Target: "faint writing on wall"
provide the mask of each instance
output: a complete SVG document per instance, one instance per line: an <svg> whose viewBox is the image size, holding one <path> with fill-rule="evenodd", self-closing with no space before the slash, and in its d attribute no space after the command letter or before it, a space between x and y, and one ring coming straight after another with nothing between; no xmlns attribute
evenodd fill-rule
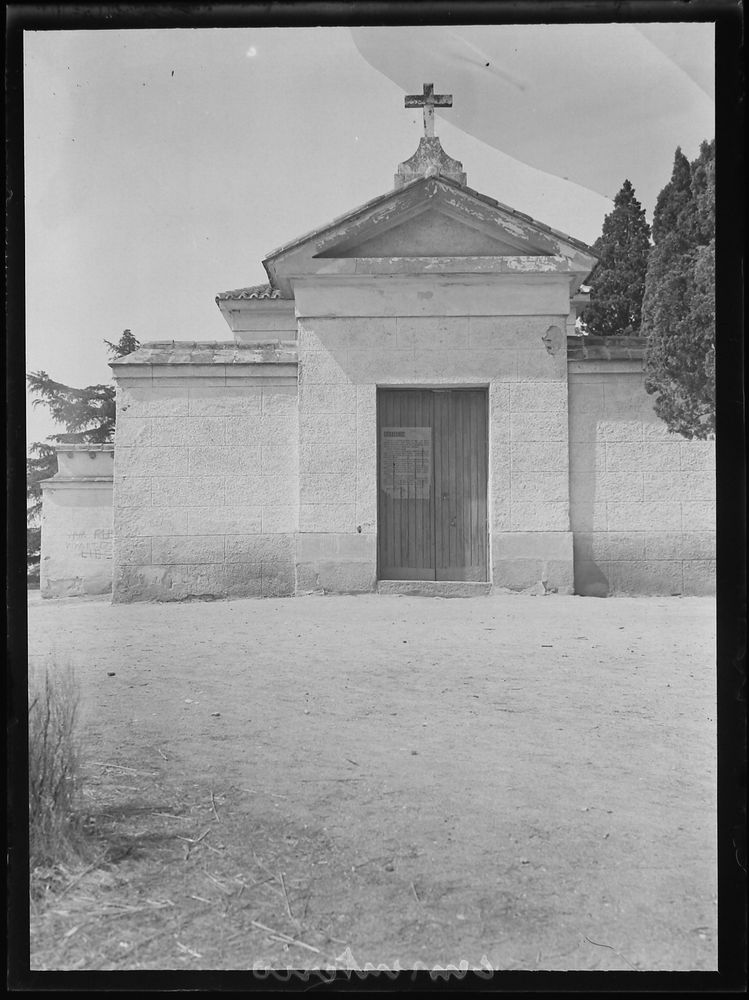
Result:
<svg viewBox="0 0 749 1000"><path fill-rule="evenodd" d="M382 427L381 431L380 450L380 488L389 496L395 499L413 499L424 500L429 499L431 487L432 433L430 427Z"/></svg>
<svg viewBox="0 0 749 1000"><path fill-rule="evenodd" d="M112 558L112 546L113 530L109 528L99 528L86 531L72 532L68 537L68 548L70 552L83 559L107 560Z"/></svg>

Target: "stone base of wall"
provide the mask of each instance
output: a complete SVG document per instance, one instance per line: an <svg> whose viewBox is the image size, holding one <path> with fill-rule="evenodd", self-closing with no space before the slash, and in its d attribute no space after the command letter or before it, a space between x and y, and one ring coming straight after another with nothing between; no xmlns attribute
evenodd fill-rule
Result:
<svg viewBox="0 0 749 1000"><path fill-rule="evenodd" d="M294 534L289 534L253 535L253 549L245 549L242 561L200 563L146 564L142 562L131 565L116 562L114 570L113 603L126 603L145 600L164 601L258 597L282 597L294 595L295 589L294 558Z"/></svg>
<svg viewBox="0 0 749 1000"><path fill-rule="evenodd" d="M716 574L714 553L715 539L712 532L695 532L687 533L650 531L617 534L604 532L592 533L575 533L575 593L583 596L636 595L671 596L682 595L697 596L715 594Z"/></svg>
<svg viewBox="0 0 749 1000"><path fill-rule="evenodd" d="M522 591L543 583L547 589L563 594L574 593L573 541L571 532L540 532L505 532L497 534L492 546L492 561L493 567L492 582L495 588Z"/></svg>
<svg viewBox="0 0 749 1000"><path fill-rule="evenodd" d="M377 544L375 534L323 533L299 533L296 543L296 594L323 593L364 593L374 591L377 584L376 560Z"/></svg>

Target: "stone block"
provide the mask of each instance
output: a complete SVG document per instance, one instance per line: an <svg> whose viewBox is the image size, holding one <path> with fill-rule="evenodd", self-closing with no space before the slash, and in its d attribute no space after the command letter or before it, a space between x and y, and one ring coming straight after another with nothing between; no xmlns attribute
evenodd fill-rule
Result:
<svg viewBox="0 0 749 1000"><path fill-rule="evenodd" d="M130 417L126 414L117 414L115 440L116 447L142 447L149 446L154 443L162 443L152 441L151 431L152 427L152 417Z"/></svg>
<svg viewBox="0 0 749 1000"><path fill-rule="evenodd" d="M509 440L499 440L491 438L489 444L489 467L490 487L494 485L505 484L508 489L512 471L511 456L511 446Z"/></svg>
<svg viewBox="0 0 749 1000"><path fill-rule="evenodd" d="M262 532L267 533L273 533L294 532L298 530L299 522L299 509L297 505L273 505L262 507Z"/></svg>
<svg viewBox="0 0 749 1000"><path fill-rule="evenodd" d="M519 531L521 532L502 532L494 538L493 555L495 560L536 559L542 561L570 561L573 553L573 537L571 532Z"/></svg>
<svg viewBox="0 0 749 1000"><path fill-rule="evenodd" d="M151 555L151 537L124 537L116 540L115 551L115 561L122 565L148 565L152 562Z"/></svg>
<svg viewBox="0 0 749 1000"><path fill-rule="evenodd" d="M275 598L293 596L295 592L295 569L293 563L286 565L273 572L267 572L263 570L261 582L262 590L262 596L268 598Z"/></svg>
<svg viewBox="0 0 749 1000"><path fill-rule="evenodd" d="M683 593L682 570L682 561L656 560L613 562L609 564L610 572L609 581L611 594L634 595L678 595Z"/></svg>
<svg viewBox="0 0 749 1000"><path fill-rule="evenodd" d="M319 413L306 422L303 421L299 431L300 445L303 449L305 442L333 442L338 441L345 443L356 439L356 417L355 412L345 414L341 413Z"/></svg>
<svg viewBox="0 0 749 1000"><path fill-rule="evenodd" d="M375 537L354 532L338 533L318 532L320 533L300 533L296 539L296 563L312 563L321 561L348 562L371 562L376 560L377 546Z"/></svg>
<svg viewBox="0 0 749 1000"><path fill-rule="evenodd" d="M511 411L519 413L558 411L567 411L567 387L565 381L555 380L534 380L510 384L509 389L509 402Z"/></svg>
<svg viewBox="0 0 749 1000"><path fill-rule="evenodd" d="M298 424L295 416L283 414L262 414L259 427L255 433L259 433L262 442L277 445L294 445L298 437L299 431ZM228 422L227 424L227 439L228 437Z"/></svg>
<svg viewBox="0 0 749 1000"><path fill-rule="evenodd" d="M115 458L115 472L118 477L126 476L131 477L178 476L186 474L188 467L188 449L184 447L127 447L123 446L117 448Z"/></svg>
<svg viewBox="0 0 749 1000"><path fill-rule="evenodd" d="M376 564L372 562L349 562L321 561L321 562L296 564L296 590L298 594L319 592L336 593L363 593L375 591L376 586Z"/></svg>
<svg viewBox="0 0 749 1000"><path fill-rule="evenodd" d="M152 443L157 446L184 446L223 445L225 436L225 426L223 417L203 417L189 416L188 418L178 417L165 417L153 421L152 438Z"/></svg>
<svg viewBox="0 0 749 1000"><path fill-rule="evenodd" d="M299 401L300 411L305 414L329 413L334 414L355 414L357 407L357 387L352 385L306 384L300 392Z"/></svg>
<svg viewBox="0 0 749 1000"><path fill-rule="evenodd" d="M263 445L261 449L260 470L262 475L294 477L297 475L298 463L298 452L296 446Z"/></svg>
<svg viewBox="0 0 749 1000"><path fill-rule="evenodd" d="M172 601L193 598L217 598L225 595L224 574L224 565L122 566L115 567L113 591L113 603L120 603L147 600Z"/></svg>
<svg viewBox="0 0 749 1000"><path fill-rule="evenodd" d="M682 469L686 471L706 471L715 469L715 442L696 440L688 441L682 439L677 446L680 452L680 464Z"/></svg>
<svg viewBox="0 0 749 1000"><path fill-rule="evenodd" d="M511 507L510 525L512 531L538 531L565 532L570 530L569 508L567 502L545 501L517 501L513 499Z"/></svg>
<svg viewBox="0 0 749 1000"><path fill-rule="evenodd" d="M681 527L684 532L713 532L716 528L716 501L689 501L681 503L682 521Z"/></svg>
<svg viewBox="0 0 749 1000"><path fill-rule="evenodd" d="M261 466L261 450L258 446L252 447L237 446L189 447L189 459L186 469L190 476L213 476L217 477L245 475L254 475Z"/></svg>
<svg viewBox="0 0 749 1000"><path fill-rule="evenodd" d="M629 470L641 470L643 466L644 447L642 441L635 441L619 442L607 441L605 445L605 454L606 470L615 472Z"/></svg>
<svg viewBox="0 0 749 1000"><path fill-rule="evenodd" d="M186 535L188 526L186 509L170 508L114 508L114 529L116 538L181 535Z"/></svg>
<svg viewBox="0 0 749 1000"><path fill-rule="evenodd" d="M521 472L513 469L510 485L512 503L532 501L567 501L569 496L569 480L566 472Z"/></svg>
<svg viewBox="0 0 749 1000"><path fill-rule="evenodd" d="M660 472L665 473L678 472L680 468L680 448L678 442L666 441L648 441L643 442L641 457L641 467L644 472Z"/></svg>
<svg viewBox="0 0 749 1000"><path fill-rule="evenodd" d="M681 558L685 560L694 560L698 561L709 560L714 561L716 554L716 534L710 530L703 532L685 532L682 536Z"/></svg>
<svg viewBox="0 0 749 1000"><path fill-rule="evenodd" d="M186 416L188 412L188 395L186 390L180 386L160 387L153 387L149 384L141 387L127 386L118 386L116 400L118 420L127 415L127 419L173 416Z"/></svg>
<svg viewBox="0 0 749 1000"><path fill-rule="evenodd" d="M607 528L612 531L679 531L681 527L681 504L667 501L645 501L641 502L607 502Z"/></svg>
<svg viewBox="0 0 749 1000"><path fill-rule="evenodd" d="M692 471L686 472L670 471L666 470L662 472L646 472L644 478L645 500L659 500L664 499L693 501L714 500L716 491L715 478L713 472Z"/></svg>
<svg viewBox="0 0 749 1000"><path fill-rule="evenodd" d="M563 410L558 412L524 413L510 413L510 437L513 442L524 441L568 441L568 428L567 415Z"/></svg>
<svg viewBox="0 0 749 1000"><path fill-rule="evenodd" d="M161 564L203 564L222 563L224 559L224 540L222 536L165 536L152 539L152 563L156 565Z"/></svg>
<svg viewBox="0 0 749 1000"><path fill-rule="evenodd" d="M602 558L606 561L617 561L644 560L646 556L646 550L647 540L649 536L647 532L623 532L611 531L599 535L594 535L594 558Z"/></svg>
<svg viewBox="0 0 749 1000"><path fill-rule="evenodd" d="M323 349L334 351L343 348L388 351L397 347L396 325L397 321L395 317L370 316L372 317L348 317L337 321L336 326L330 320L324 329L318 325L316 330Z"/></svg>
<svg viewBox="0 0 749 1000"><path fill-rule="evenodd" d="M261 387L243 386L232 384L225 387L209 387L197 386L188 388L189 406L189 415L194 416L259 415L261 411L262 392Z"/></svg>
<svg viewBox="0 0 749 1000"><path fill-rule="evenodd" d="M228 477L224 480L225 488L225 506L250 505L258 506L269 505L283 505L295 502L296 498L296 483L290 476L272 476L255 475L251 476Z"/></svg>
<svg viewBox="0 0 749 1000"><path fill-rule="evenodd" d="M299 468L301 473L307 475L321 475L328 474L344 476L357 466L357 448L355 434L352 438L342 440L320 439L304 439L300 444Z"/></svg>
<svg viewBox="0 0 749 1000"><path fill-rule="evenodd" d="M501 412L491 411L490 415L488 432L490 450L497 444L507 444L510 440L510 421L508 412Z"/></svg>
<svg viewBox="0 0 749 1000"><path fill-rule="evenodd" d="M680 531L674 532L660 532L652 531L643 533L644 541L644 552L642 558L648 561L653 560L668 560L675 561L683 559L683 535Z"/></svg>
<svg viewBox="0 0 749 1000"><path fill-rule="evenodd" d="M210 476L183 476L181 477L158 477L153 480L152 493L152 503L154 507L188 507L224 505L224 483L223 479Z"/></svg>
<svg viewBox="0 0 749 1000"><path fill-rule="evenodd" d="M261 508L257 506L226 506L222 507L187 508L187 533L191 535L216 535L253 533L261 531Z"/></svg>
<svg viewBox="0 0 749 1000"><path fill-rule="evenodd" d="M361 501L356 504L355 516L357 531L367 534L374 534L377 530L377 507L376 500L373 502Z"/></svg>
<svg viewBox="0 0 749 1000"><path fill-rule="evenodd" d="M715 560L703 559L685 560L682 565L683 575L683 593L690 595L711 595L716 593L716 565Z"/></svg>
<svg viewBox="0 0 749 1000"><path fill-rule="evenodd" d="M302 504L308 504L346 502L356 502L356 469L350 469L346 475L326 474L300 474L299 481L299 499Z"/></svg>
<svg viewBox="0 0 749 1000"><path fill-rule="evenodd" d="M262 573L259 564L245 563L226 564L223 568L222 584L224 593L227 597L238 598L258 598L263 596Z"/></svg>
<svg viewBox="0 0 749 1000"><path fill-rule="evenodd" d="M345 370L351 382L358 383L373 383L385 381L392 376L413 378L424 374L418 371L419 367L430 373L434 371L433 356L436 352L427 352L422 359L415 357L413 351L395 349L385 352L358 348L348 350Z"/></svg>
<svg viewBox="0 0 749 1000"><path fill-rule="evenodd" d="M113 482L113 502L115 507L147 507L152 505L152 479L148 477L134 477L117 475Z"/></svg>
<svg viewBox="0 0 749 1000"><path fill-rule="evenodd" d="M489 413L490 425L500 421L509 422L510 400L510 387L515 384L513 381L506 382L494 379L490 381L489 388Z"/></svg>
<svg viewBox="0 0 749 1000"><path fill-rule="evenodd" d="M324 351L301 351L299 362L299 384L305 386L313 384L344 384L349 383L353 380L348 372L348 364L345 355L340 361ZM346 364L346 369L342 366L342 362Z"/></svg>
<svg viewBox="0 0 749 1000"><path fill-rule="evenodd" d="M630 470L615 470L597 474L594 486L594 496L597 501L640 501L644 499L657 499L645 495L643 475L639 470L634 469Z"/></svg>
<svg viewBox="0 0 749 1000"><path fill-rule="evenodd" d="M411 349L419 352L439 349L464 350L468 349L468 333L469 321L467 316L428 317L398 316L396 339L398 349Z"/></svg>
<svg viewBox="0 0 749 1000"><path fill-rule="evenodd" d="M543 561L536 558L525 559L521 558L505 559L494 559L492 577L493 587L506 588L513 590L524 590L540 582L543 571Z"/></svg>
<svg viewBox="0 0 749 1000"><path fill-rule="evenodd" d="M339 503L328 504L300 504L299 523L299 532L350 532L355 531L356 521L356 510L355 503Z"/></svg>
<svg viewBox="0 0 749 1000"><path fill-rule="evenodd" d="M261 413L266 414L278 414L285 413L293 417L298 412L298 389L296 385L285 386L281 385L269 385L263 384L261 391Z"/></svg>
<svg viewBox="0 0 749 1000"><path fill-rule="evenodd" d="M251 562L274 571L285 564L293 565L295 552L295 540L292 534L275 534L262 533L243 535L225 535L225 559L226 563Z"/></svg>
<svg viewBox="0 0 749 1000"><path fill-rule="evenodd" d="M623 417L619 419L606 418L597 422L597 436L608 443L641 443L643 438L643 425L638 419L627 419Z"/></svg>

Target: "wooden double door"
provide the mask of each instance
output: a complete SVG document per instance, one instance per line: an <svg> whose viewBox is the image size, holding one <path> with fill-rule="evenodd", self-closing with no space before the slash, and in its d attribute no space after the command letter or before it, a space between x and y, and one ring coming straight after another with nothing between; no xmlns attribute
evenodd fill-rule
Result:
<svg viewBox="0 0 749 1000"><path fill-rule="evenodd" d="M486 390L469 389L378 389L378 571L380 579L453 580L487 581L488 546L487 523L488 434Z"/></svg>

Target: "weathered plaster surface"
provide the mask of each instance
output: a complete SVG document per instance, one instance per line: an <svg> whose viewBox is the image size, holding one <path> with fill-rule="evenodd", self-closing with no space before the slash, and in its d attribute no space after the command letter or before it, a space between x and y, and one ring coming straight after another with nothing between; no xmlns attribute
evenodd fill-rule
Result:
<svg viewBox="0 0 749 1000"><path fill-rule="evenodd" d="M58 448L57 458L58 468L56 475L42 484L43 501L41 527L40 589L42 598L65 597L109 593L112 583L112 468L113 450L111 445L77 446Z"/></svg>

